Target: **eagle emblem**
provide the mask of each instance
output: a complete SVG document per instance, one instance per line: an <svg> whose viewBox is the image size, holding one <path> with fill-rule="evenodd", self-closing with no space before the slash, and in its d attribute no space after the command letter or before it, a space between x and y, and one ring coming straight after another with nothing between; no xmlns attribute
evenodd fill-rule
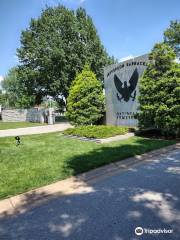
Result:
<svg viewBox="0 0 180 240"><path fill-rule="evenodd" d="M136 97L136 89L135 91L137 84L139 75L137 69L138 68L136 68L133 73L129 81L129 87L126 80L125 82L124 80L124 87L123 84L116 74L114 76L114 83L118 92L117 94L117 98L120 103L122 99L127 102L132 98L132 101L134 101ZM120 93L120 97L119 95Z"/></svg>

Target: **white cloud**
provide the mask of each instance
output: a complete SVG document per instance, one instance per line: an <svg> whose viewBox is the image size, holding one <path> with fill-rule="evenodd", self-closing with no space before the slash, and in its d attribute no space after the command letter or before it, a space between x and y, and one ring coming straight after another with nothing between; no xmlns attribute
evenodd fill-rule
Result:
<svg viewBox="0 0 180 240"><path fill-rule="evenodd" d="M4 79L3 76L0 76L0 90L1 88L1 83L3 80Z"/></svg>
<svg viewBox="0 0 180 240"><path fill-rule="evenodd" d="M131 55L124 57L120 59L120 62L129 60L135 58L135 56Z"/></svg>
<svg viewBox="0 0 180 240"><path fill-rule="evenodd" d="M0 76L0 84L2 80L3 82L4 77L3 79L3 76Z"/></svg>

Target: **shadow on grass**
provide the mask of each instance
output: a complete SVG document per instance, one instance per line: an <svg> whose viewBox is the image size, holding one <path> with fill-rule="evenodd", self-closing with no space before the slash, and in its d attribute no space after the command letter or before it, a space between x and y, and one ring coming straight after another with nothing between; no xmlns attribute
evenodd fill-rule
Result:
<svg viewBox="0 0 180 240"><path fill-rule="evenodd" d="M103 144L98 148L94 149L88 153L74 156L68 159L64 167L64 172L68 175L69 170L74 175L75 175L104 165L131 157L145 153L149 151L157 149L176 143L175 141L164 141L151 139L133 138L135 139L133 143L132 142L128 144L127 141L123 144L118 145L118 143L113 145Z"/></svg>
<svg viewBox="0 0 180 240"><path fill-rule="evenodd" d="M38 201L46 196L46 192L38 193L34 192L31 196L27 194L24 200L23 211L8 218L5 215L0 217L0 239L7 240L28 240L51 239L55 240L64 239L72 240L76 239L81 240L102 240L113 240L140 239L134 234L134 230L138 225L144 228L157 229L173 229L173 234L143 235L143 239L156 239L160 240L169 239L178 240L180 235L179 225L180 217L180 193L178 190L180 177L179 166L179 151L177 150L166 156L162 160L158 158L151 163L130 169L120 175L116 175L104 181L94 184L81 183L82 185L75 192L65 196L52 199L45 203L30 209L28 204L29 198L34 201Z"/></svg>

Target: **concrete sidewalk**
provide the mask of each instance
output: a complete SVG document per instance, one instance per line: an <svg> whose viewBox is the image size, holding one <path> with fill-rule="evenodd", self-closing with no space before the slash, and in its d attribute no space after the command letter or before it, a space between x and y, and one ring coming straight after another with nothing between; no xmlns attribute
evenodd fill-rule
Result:
<svg viewBox="0 0 180 240"><path fill-rule="evenodd" d="M34 127L18 128L14 129L0 130L0 137L17 136L25 135L40 134L54 132L62 131L72 127L72 125L68 123L61 123L52 125L38 126Z"/></svg>
<svg viewBox="0 0 180 240"><path fill-rule="evenodd" d="M14 196L0 201L0 216L5 215L9 215L13 214L22 213L35 206L42 204L47 201L53 197L62 196L67 196L73 194L87 193L92 190L90 186L95 183L110 176L115 175L132 167L142 163L143 161L148 163L153 161L157 156L166 155L170 151L177 149L180 149L180 143L176 144L140 155L123 160L103 166L85 173L77 175L78 176L73 177L53 183L49 185L38 188L25 193Z"/></svg>

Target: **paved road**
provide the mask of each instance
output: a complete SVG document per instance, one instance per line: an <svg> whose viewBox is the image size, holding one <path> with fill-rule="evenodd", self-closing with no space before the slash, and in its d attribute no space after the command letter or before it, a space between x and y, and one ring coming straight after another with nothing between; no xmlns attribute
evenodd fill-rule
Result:
<svg viewBox="0 0 180 240"><path fill-rule="evenodd" d="M16 136L19 135L19 136L24 135L40 134L44 133L48 133L53 132L62 131L73 126L68 123L60 123L58 124L50 125L40 126L32 127L20 128L14 129L0 130L0 137Z"/></svg>
<svg viewBox="0 0 180 240"><path fill-rule="evenodd" d="M11 217L2 217L0 220L0 240L59 240L63 239L74 240L133 240L141 239L164 240L180 240L180 150L174 150L164 156L159 157L151 162L146 163L142 163L130 169L112 176L93 184L88 192L83 192L50 200L49 202L18 215ZM138 226L148 229L164 229L173 230L173 233L159 234L144 234L140 236L135 236L134 229Z"/></svg>

